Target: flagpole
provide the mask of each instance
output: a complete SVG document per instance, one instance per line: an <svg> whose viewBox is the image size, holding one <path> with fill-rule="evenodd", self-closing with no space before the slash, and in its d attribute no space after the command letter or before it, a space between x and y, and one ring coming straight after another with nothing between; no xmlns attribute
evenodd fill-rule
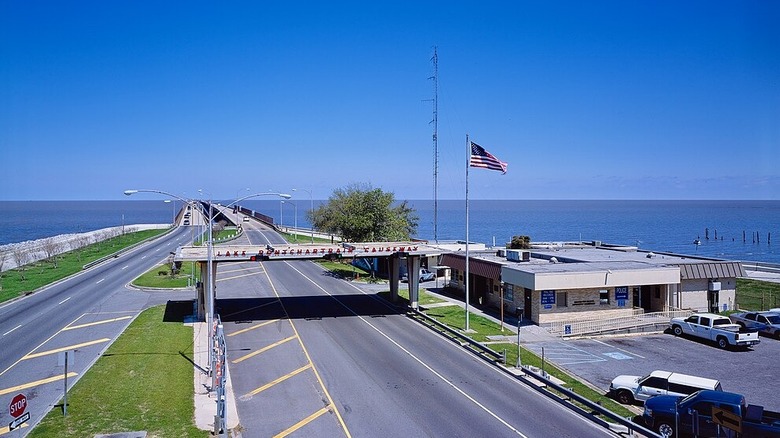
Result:
<svg viewBox="0 0 780 438"><path fill-rule="evenodd" d="M467 152L466 156L465 187L466 213L466 235L465 252L466 256L465 265L465 331L469 332L469 253L469 171L471 151L468 133L466 135L466 144Z"/></svg>

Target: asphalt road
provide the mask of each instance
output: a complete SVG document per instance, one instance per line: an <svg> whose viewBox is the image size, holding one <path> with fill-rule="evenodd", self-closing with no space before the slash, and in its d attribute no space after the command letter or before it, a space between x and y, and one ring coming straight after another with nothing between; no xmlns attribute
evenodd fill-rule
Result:
<svg viewBox="0 0 780 438"><path fill-rule="evenodd" d="M445 436L449 437L468 436L574 437L611 436L608 432L500 372L493 367L406 317L403 311L345 281L331 276L315 263L304 261L287 262L241 263L220 265L217 286L217 308L223 319L228 346L229 370L237 402L241 429L244 436L271 436L290 433L299 436ZM247 229L246 237L255 244L275 243L280 238L271 232Z"/></svg>
<svg viewBox="0 0 780 438"><path fill-rule="evenodd" d="M193 292L146 292L127 288L127 284L139 275L161 262L178 246L190 240L190 230L185 227L176 230L164 237L125 253L62 282L0 307L0 414L0 435L6 432L12 418L7 407L13 397L20 393L26 395L31 416L28 426L15 436L24 435L63 397L65 370L59 363L61 351L70 351L68 384L69 388L129 324L136 315L145 308L171 300L193 299Z"/></svg>
<svg viewBox="0 0 780 438"><path fill-rule="evenodd" d="M540 354L543 346L547 360L556 363L605 391L613 378L621 374L636 375L645 375L655 370L664 370L720 380L724 391L735 392L745 395L748 403L762 405L769 410L780 411L780 400L777 396L777 372L780 367L780 341L761 336L761 343L752 349L719 349L714 344L687 337L676 337L668 333L621 337L608 337L541 343L527 346Z"/></svg>

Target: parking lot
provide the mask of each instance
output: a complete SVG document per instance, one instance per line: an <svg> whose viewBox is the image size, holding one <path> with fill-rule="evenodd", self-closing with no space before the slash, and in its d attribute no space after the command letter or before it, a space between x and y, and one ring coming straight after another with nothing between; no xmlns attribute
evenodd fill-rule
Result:
<svg viewBox="0 0 780 438"><path fill-rule="evenodd" d="M524 345L541 356L543 347L545 359L571 372L606 392L612 379L620 374L645 375L655 370L664 370L720 380L725 391L743 394L748 403L763 405L767 409L780 412L780 399L777 394L777 373L780 368L780 340L761 336L761 344L747 350L721 350L712 344L685 337L676 337L669 333L583 339L534 343Z"/></svg>

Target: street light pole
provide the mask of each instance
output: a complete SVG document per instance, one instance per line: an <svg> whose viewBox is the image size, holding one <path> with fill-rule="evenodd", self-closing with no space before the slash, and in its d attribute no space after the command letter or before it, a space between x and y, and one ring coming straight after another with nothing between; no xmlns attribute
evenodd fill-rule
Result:
<svg viewBox="0 0 780 438"><path fill-rule="evenodd" d="M298 236L297 229L298 231L297 224L297 204L289 200L285 201L283 199L282 203L290 204L293 205L294 209L294 239L297 244L297 234Z"/></svg>
<svg viewBox="0 0 780 438"><path fill-rule="evenodd" d="M309 215L310 217L313 211L313 195L311 190L304 189L300 189L301 190L307 192L310 196L310 211ZM314 237L314 226L312 222L311 227L311 243L314 243L313 239ZM298 189L294 188L293 187L292 191L297 191Z"/></svg>

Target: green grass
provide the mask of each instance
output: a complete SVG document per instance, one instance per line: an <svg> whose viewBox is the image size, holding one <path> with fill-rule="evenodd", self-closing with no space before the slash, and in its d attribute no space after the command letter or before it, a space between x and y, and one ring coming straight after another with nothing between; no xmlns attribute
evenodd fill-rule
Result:
<svg viewBox="0 0 780 438"><path fill-rule="evenodd" d="M216 231L212 231L212 238L215 244L219 244L218 240L225 239L233 236L238 233L237 229L233 227L228 228ZM208 233L205 233L194 241L193 246L201 246L208 238Z"/></svg>
<svg viewBox="0 0 780 438"><path fill-rule="evenodd" d="M200 270L196 267L194 262L183 262L179 275L173 276L171 274L170 265L166 264L159 265L151 269L134 280L132 284L138 287L144 287L170 289L185 288L194 284L191 278L194 266L195 282L200 281ZM162 271L166 275L159 275Z"/></svg>
<svg viewBox="0 0 780 438"><path fill-rule="evenodd" d="M780 308L780 284L776 283L750 279L738 278L736 284L736 302L740 309L758 311L773 308Z"/></svg>
<svg viewBox="0 0 780 438"><path fill-rule="evenodd" d="M315 260L319 264L325 269L336 275L349 279L356 279L358 276L361 279L366 279L370 277L370 272L363 270L362 268L356 267L350 264L348 259L343 259L340 261L330 261L322 259L324 260Z"/></svg>
<svg viewBox="0 0 780 438"><path fill-rule="evenodd" d="M74 274L80 272L85 264L100 259L151 237L160 235L168 231L167 229L156 229L154 230L144 230L119 236L75 250L63 253L56 256L57 265L49 261L43 260L26 265L22 267L6 271L0 274L0 303L28 293Z"/></svg>
<svg viewBox="0 0 780 438"><path fill-rule="evenodd" d="M427 305L440 303L445 301L427 293L424 288L420 288L419 291L418 304L423 306ZM399 289L398 293L401 305L408 304L409 298L409 294L408 289ZM378 294L388 301L391 301L390 291L385 291Z"/></svg>
<svg viewBox="0 0 780 438"><path fill-rule="evenodd" d="M297 243L301 244L312 243L312 238L311 234L299 233L293 233L279 232L288 242L293 244ZM331 243L330 239L326 239L315 236L314 239L314 243L319 244L329 244ZM297 236L297 241L295 240Z"/></svg>
<svg viewBox="0 0 780 438"><path fill-rule="evenodd" d="M69 392L67 417L56 407L30 432L29 437L89 437L99 434L146 430L149 437L208 437L210 432L198 430L194 424L193 386L194 368L190 361L193 357L193 328L185 326L180 322L163 322L164 306L158 306L143 312Z"/></svg>

